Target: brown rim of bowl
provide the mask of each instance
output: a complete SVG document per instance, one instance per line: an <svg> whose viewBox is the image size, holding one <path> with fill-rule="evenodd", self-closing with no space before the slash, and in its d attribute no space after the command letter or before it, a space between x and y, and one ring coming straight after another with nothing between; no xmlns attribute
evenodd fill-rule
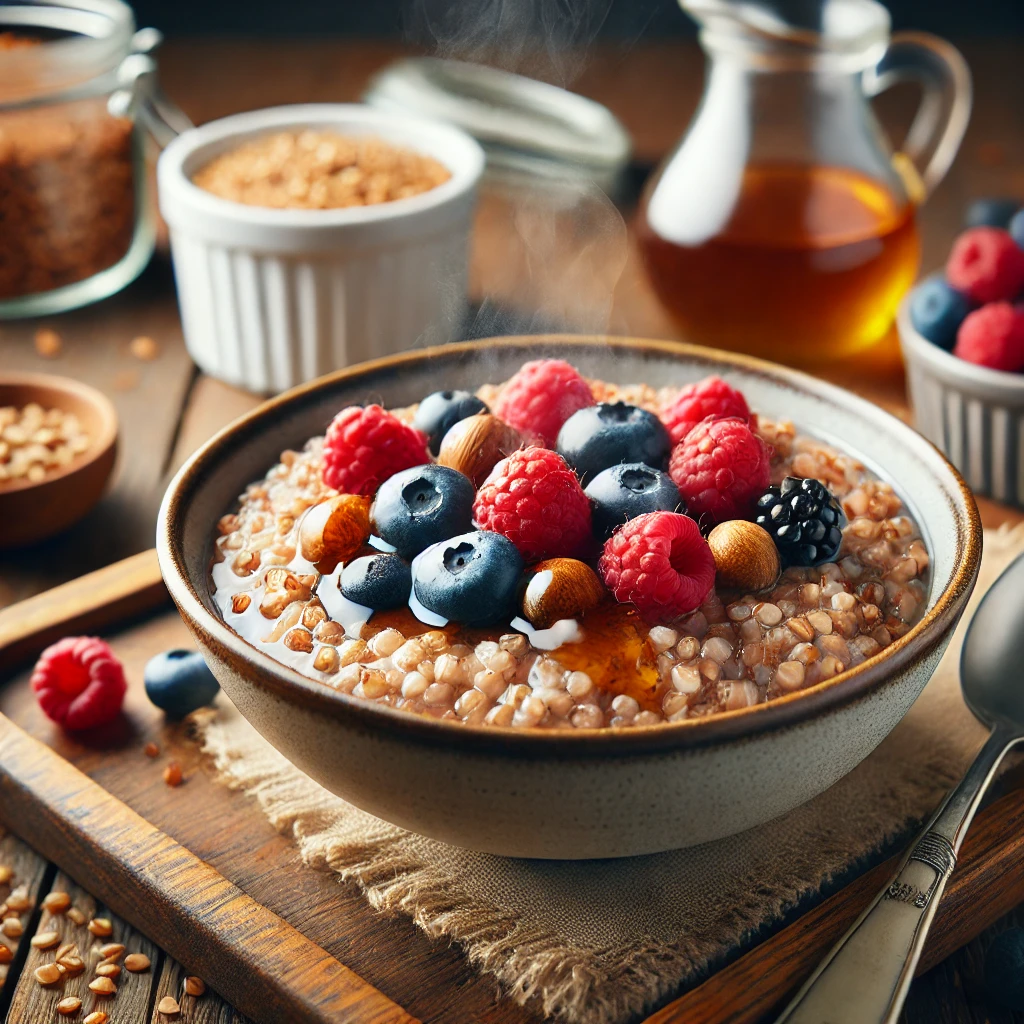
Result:
<svg viewBox="0 0 1024 1024"><path fill-rule="evenodd" d="M977 577L981 557L982 527L976 503L964 480L938 448L890 414L854 394L800 372L752 357L679 342L592 336L541 335L457 343L384 357L341 370L277 395L219 432L181 467L164 495L157 526L157 550L165 583L188 627L219 657L239 668L254 662L261 675L250 680L286 700L299 702L309 709L370 728L385 728L429 743L448 744L457 738L460 745L522 755L598 755L614 753L641 754L743 738L797 724L861 697L892 674L935 648L955 626ZM211 465L242 438L260 432L264 421L281 407L335 382L399 369L405 365L436 357L465 356L499 346L530 350L595 346L685 356L697 363L727 364L807 390L809 386L864 405L864 413L885 418L912 443L933 450L956 483L968 523L952 579L920 621L880 653L832 679L755 706L696 719L631 728L578 731L466 725L415 715L339 692L282 664L246 641L206 607L190 581L173 525L177 508L192 489L201 484Z"/></svg>
<svg viewBox="0 0 1024 1024"><path fill-rule="evenodd" d="M97 411L101 431L97 437L90 437L90 445L85 451L66 466L54 472L48 472L44 479L36 482L25 480L0 484L0 500L8 495L51 485L77 473L102 457L117 440L118 430L118 420L115 408L109 399L96 388L73 379L57 375L32 373L1 373L0 378L0 390L10 388L39 388L74 396ZM0 400L0 405L7 404Z"/></svg>

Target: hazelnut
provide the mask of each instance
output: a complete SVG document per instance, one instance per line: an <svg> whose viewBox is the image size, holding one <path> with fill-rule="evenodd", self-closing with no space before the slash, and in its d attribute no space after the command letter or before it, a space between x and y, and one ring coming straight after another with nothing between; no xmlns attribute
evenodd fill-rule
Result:
<svg viewBox="0 0 1024 1024"><path fill-rule="evenodd" d="M523 439L515 429L491 414L478 414L461 420L454 424L442 440L437 460L440 465L455 469L469 478L478 488L496 464L521 446Z"/></svg>
<svg viewBox="0 0 1024 1024"><path fill-rule="evenodd" d="M604 598L606 591L596 573L584 562L569 558L555 558L539 562L532 567L530 577L522 593L521 606L524 617L537 628L548 628L560 619L569 619L583 616Z"/></svg>
<svg viewBox="0 0 1024 1024"><path fill-rule="evenodd" d="M370 536L369 499L359 495L342 494L321 502L311 507L303 516L298 528L298 545L302 557L315 564L322 573L331 573L338 563L350 560L362 547Z"/></svg>
<svg viewBox="0 0 1024 1024"><path fill-rule="evenodd" d="M778 551L773 539L760 525L744 520L733 520L718 524L708 536L708 542L715 560L717 572L717 581L720 586L748 592L757 592L773 586L778 579L781 569Z"/></svg>

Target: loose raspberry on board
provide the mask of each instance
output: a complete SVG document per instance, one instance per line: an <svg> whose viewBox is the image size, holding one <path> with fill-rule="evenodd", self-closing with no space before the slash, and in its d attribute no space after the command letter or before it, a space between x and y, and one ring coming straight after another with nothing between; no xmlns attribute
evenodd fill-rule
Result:
<svg viewBox="0 0 1024 1024"><path fill-rule="evenodd" d="M30 684L44 713L51 719L69 730L82 731L96 728L113 720L120 712L127 687L122 665L105 641L92 637L66 637L44 650L37 662L30 680Z"/></svg>

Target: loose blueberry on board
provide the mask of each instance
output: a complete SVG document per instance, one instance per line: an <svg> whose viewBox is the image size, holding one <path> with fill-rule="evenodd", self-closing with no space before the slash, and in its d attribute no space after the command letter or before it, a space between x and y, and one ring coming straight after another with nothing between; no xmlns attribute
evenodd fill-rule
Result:
<svg viewBox="0 0 1024 1024"><path fill-rule="evenodd" d="M808 478L786 477L780 485L769 488L757 501L756 524L763 527L773 538L786 565L811 566L832 560L838 552L842 541L842 527L845 518L841 507L828 489L819 480Z"/></svg>
<svg viewBox="0 0 1024 1024"><path fill-rule="evenodd" d="M430 450L435 456L439 453L442 440L449 429L457 422L470 416L490 412L485 403L470 392L462 390L447 390L431 393L420 402L413 420L413 426L428 436Z"/></svg>
<svg viewBox="0 0 1024 1024"><path fill-rule="evenodd" d="M985 952L984 969L984 981L988 996L994 1001L1013 1010L1024 1011L1024 928L1013 927L997 935Z"/></svg>
<svg viewBox="0 0 1024 1024"><path fill-rule="evenodd" d="M410 559L428 546L470 529L475 491L469 479L457 470L438 465L424 465L397 473L385 481L378 490L370 513L375 532L405 558Z"/></svg>
<svg viewBox="0 0 1024 1024"><path fill-rule="evenodd" d="M411 591L412 577L409 564L397 554L379 553L358 558L347 564L340 574L340 588L343 596L356 603L377 610L390 610L406 605Z"/></svg>
<svg viewBox="0 0 1024 1024"><path fill-rule="evenodd" d="M1022 207L1019 200L1007 198L982 198L972 201L966 210L964 228L987 227L1006 229L1014 215Z"/></svg>
<svg viewBox="0 0 1024 1024"><path fill-rule="evenodd" d="M1024 250L1024 206L1011 218L1008 226L1008 230L1011 237L1017 246Z"/></svg>
<svg viewBox="0 0 1024 1024"><path fill-rule="evenodd" d="M608 467L625 462L641 462L656 468L664 467L671 449L671 443L667 429L658 417L644 409L621 402L602 403L579 410L567 419L558 434L557 450L582 480L586 481Z"/></svg>
<svg viewBox="0 0 1024 1024"><path fill-rule="evenodd" d="M487 625L508 620L515 612L518 585L524 566L523 558L513 543L501 534L480 531L462 534L432 546L420 554L412 564L413 590L418 601L427 609L450 620L469 625Z"/></svg>
<svg viewBox="0 0 1024 1024"><path fill-rule="evenodd" d="M595 535L603 541L626 522L644 513L656 511L685 512L685 507L676 485L666 473L640 462L631 462L610 467L597 474L590 482L584 492L592 503L592 523Z"/></svg>
<svg viewBox="0 0 1024 1024"><path fill-rule="evenodd" d="M950 351L954 346L960 325L971 310L970 302L965 296L938 277L932 277L919 284L912 293L910 304L910 318L915 329L929 341L941 348Z"/></svg>
<svg viewBox="0 0 1024 1024"><path fill-rule="evenodd" d="M144 683L147 696L153 704L160 708L171 718L181 718L201 707L211 704L219 690L219 684L199 652L178 649L161 652L149 660L144 668Z"/></svg>

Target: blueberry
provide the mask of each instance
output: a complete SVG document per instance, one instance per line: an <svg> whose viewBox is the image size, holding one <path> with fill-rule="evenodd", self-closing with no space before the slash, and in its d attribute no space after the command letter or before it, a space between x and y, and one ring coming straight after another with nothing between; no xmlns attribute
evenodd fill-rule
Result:
<svg viewBox="0 0 1024 1024"><path fill-rule="evenodd" d="M987 993L992 1000L1013 1010L1024 1011L1024 928L1012 927L996 936L984 954L984 982Z"/></svg>
<svg viewBox="0 0 1024 1024"><path fill-rule="evenodd" d="M616 529L627 521L642 514L659 510L686 512L677 486L666 473L639 462L633 462L613 466L597 474L584 490L592 505L592 522L595 533L601 540L606 540Z"/></svg>
<svg viewBox="0 0 1024 1024"><path fill-rule="evenodd" d="M159 653L148 661L144 670L144 683L147 696L153 704L160 708L171 718L181 718L200 707L211 704L219 690L219 684L199 652L176 649Z"/></svg>
<svg viewBox="0 0 1024 1024"><path fill-rule="evenodd" d="M471 481L461 473L453 469L437 465L424 465L405 470L393 475L382 484L375 497L370 514L376 534L409 560L428 546L470 529L475 491Z"/></svg>
<svg viewBox="0 0 1024 1024"><path fill-rule="evenodd" d="M1014 215L1009 224L1008 230L1013 240L1019 248L1024 249L1024 207Z"/></svg>
<svg viewBox="0 0 1024 1024"><path fill-rule="evenodd" d="M501 534L480 531L462 534L432 546L420 554L414 562L412 570L414 595L424 607L450 620L470 625L487 625L508 620L514 613L518 585L524 566L522 557L513 543Z"/></svg>
<svg viewBox="0 0 1024 1024"><path fill-rule="evenodd" d="M915 329L929 341L948 351L953 348L959 326L970 310L970 304L967 298L938 277L931 277L919 284L912 293L910 304L910 318Z"/></svg>
<svg viewBox="0 0 1024 1024"><path fill-rule="evenodd" d="M462 390L437 391L424 398L419 405L413 421L413 426L428 435L430 449L434 456L438 454L443 437L455 423L470 416L490 411L485 403L470 392Z"/></svg>
<svg viewBox="0 0 1024 1024"><path fill-rule="evenodd" d="M982 198L972 201L967 209L964 223L966 228L987 227L1006 229L1011 219L1020 208L1021 204L1018 200L1005 198Z"/></svg>
<svg viewBox="0 0 1024 1024"><path fill-rule="evenodd" d="M602 403L579 410L567 419L558 434L557 450L583 480L590 478L607 468L616 464L641 462L656 468L662 468L672 448L668 432L656 415L635 406L618 403Z"/></svg>
<svg viewBox="0 0 1024 1024"><path fill-rule="evenodd" d="M375 610L387 610L401 607L407 604L411 589L412 578L409 564L397 554L379 553L358 558L344 566L340 578L340 588L343 595L350 600Z"/></svg>

